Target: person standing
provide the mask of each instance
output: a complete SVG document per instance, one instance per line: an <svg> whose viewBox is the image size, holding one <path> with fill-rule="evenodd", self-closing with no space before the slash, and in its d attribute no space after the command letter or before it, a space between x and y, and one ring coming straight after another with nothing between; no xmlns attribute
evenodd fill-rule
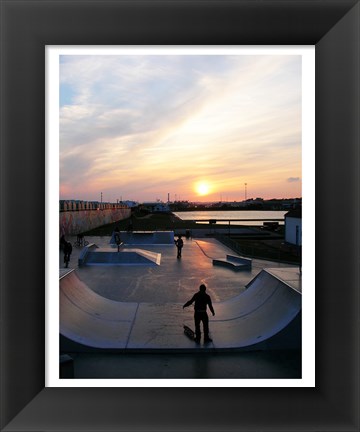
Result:
<svg viewBox="0 0 360 432"><path fill-rule="evenodd" d="M177 258L181 258L182 251L183 245L184 244L182 239L181 235L179 235L177 240L175 240L175 244L177 248Z"/></svg>
<svg viewBox="0 0 360 432"><path fill-rule="evenodd" d="M130 232L134 231L133 230L133 217L131 214L130 219L127 231Z"/></svg>
<svg viewBox="0 0 360 432"><path fill-rule="evenodd" d="M212 340L209 336L209 319L207 313L207 306L215 317L215 312L213 307L211 298L206 292L206 285L201 284L198 292L194 294L192 298L183 305L183 309L189 306L194 302L194 311L195 333L195 340L198 344L200 342L201 334L200 324L202 321L204 333L204 343L212 342Z"/></svg>
<svg viewBox="0 0 360 432"><path fill-rule="evenodd" d="M120 251L121 240L119 228L117 226L114 231L114 240L117 246L118 252Z"/></svg>

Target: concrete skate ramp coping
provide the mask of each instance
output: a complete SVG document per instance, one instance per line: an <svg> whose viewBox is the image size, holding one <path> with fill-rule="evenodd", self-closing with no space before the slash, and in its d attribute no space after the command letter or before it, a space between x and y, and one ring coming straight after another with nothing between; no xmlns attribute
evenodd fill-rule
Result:
<svg viewBox="0 0 360 432"><path fill-rule="evenodd" d="M182 350L200 348L183 334L183 324L188 324L193 328L193 310L182 310L182 304L172 303L161 304L153 303L118 302L101 297L86 286L78 277L74 270L60 279L60 332L64 340L75 342L74 346L85 348L125 350L131 349ZM216 317L210 317L210 329L213 343L206 345L206 349L229 349L233 348L258 349L298 349L301 345L301 293L294 289L284 281L271 274L271 268L260 272L249 284L246 290L237 297L222 302L214 303Z"/></svg>

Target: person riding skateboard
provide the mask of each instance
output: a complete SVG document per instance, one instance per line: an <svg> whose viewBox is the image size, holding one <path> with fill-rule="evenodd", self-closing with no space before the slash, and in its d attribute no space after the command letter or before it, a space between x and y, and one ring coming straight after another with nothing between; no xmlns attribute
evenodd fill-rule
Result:
<svg viewBox="0 0 360 432"><path fill-rule="evenodd" d="M214 316L215 316L215 312L212 304L211 297L205 292L207 287L203 284L201 284L197 293L195 293L191 299L183 305L183 309L189 306L195 302L194 307L195 336L196 334L195 341L199 344L201 336L200 323L203 322L204 338L204 343L211 342L213 341L209 336L209 319L207 313L207 305Z"/></svg>
<svg viewBox="0 0 360 432"><path fill-rule="evenodd" d="M64 246L64 263L66 268L68 268L68 263L69 265L70 258L72 251L72 246L70 242L65 241Z"/></svg>

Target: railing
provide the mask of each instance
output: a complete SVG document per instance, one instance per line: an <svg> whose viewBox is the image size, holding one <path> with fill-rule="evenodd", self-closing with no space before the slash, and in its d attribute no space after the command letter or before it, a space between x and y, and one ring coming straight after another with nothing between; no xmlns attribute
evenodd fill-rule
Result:
<svg viewBox="0 0 360 432"><path fill-rule="evenodd" d="M210 224L214 224L218 222L228 222L230 225L230 222L241 221L245 222L246 221L253 222L251 221L266 222L270 221L273 222L284 222L284 218L261 218L247 219L241 218L243 219L195 219L192 221L197 222L207 222Z"/></svg>
<svg viewBox="0 0 360 432"><path fill-rule="evenodd" d="M240 243L226 235L222 234L215 234L215 238L229 248L240 255L252 258L256 258L269 261L280 262L290 264L299 264L301 261L301 248L297 247L294 247L295 254L289 255L286 250L282 250L281 248L272 250L267 250L266 254L261 252L259 249L252 245L241 245Z"/></svg>

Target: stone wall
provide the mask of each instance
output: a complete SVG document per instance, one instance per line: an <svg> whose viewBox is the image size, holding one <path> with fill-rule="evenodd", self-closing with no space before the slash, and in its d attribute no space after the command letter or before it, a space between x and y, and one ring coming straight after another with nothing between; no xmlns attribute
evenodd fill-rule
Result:
<svg viewBox="0 0 360 432"><path fill-rule="evenodd" d="M85 210L73 211L66 211L60 212L60 236L62 235L69 236L78 234L95 228L101 226L119 221L130 217L131 213L131 208L110 208L108 209Z"/></svg>

